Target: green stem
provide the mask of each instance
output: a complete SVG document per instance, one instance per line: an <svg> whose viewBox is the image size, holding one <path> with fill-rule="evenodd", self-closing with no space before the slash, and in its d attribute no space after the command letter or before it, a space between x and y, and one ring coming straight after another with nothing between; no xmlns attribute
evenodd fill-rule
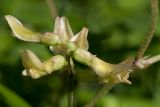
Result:
<svg viewBox="0 0 160 107"><path fill-rule="evenodd" d="M75 76L71 74L69 77L69 87L68 100L68 107L75 107L76 104L75 99L75 91L76 87L75 89L76 85L76 81L74 77Z"/></svg>
<svg viewBox="0 0 160 107"><path fill-rule="evenodd" d="M75 93L77 82L73 68L71 64L70 57L67 57L67 59L69 66L69 70L68 68L69 72L69 85L68 98L68 107L75 107L76 106L75 97Z"/></svg>
<svg viewBox="0 0 160 107"><path fill-rule="evenodd" d="M111 90L114 85L112 84L107 84L109 85L104 85L98 92L91 100L92 101L90 101L83 107L94 107L97 102L101 97L105 95Z"/></svg>
<svg viewBox="0 0 160 107"><path fill-rule="evenodd" d="M136 57L136 61L140 59L144 56L144 54L146 51L153 37L154 31L155 33L158 18L158 0L150 0L151 8L151 16L150 27L146 37L139 49Z"/></svg>

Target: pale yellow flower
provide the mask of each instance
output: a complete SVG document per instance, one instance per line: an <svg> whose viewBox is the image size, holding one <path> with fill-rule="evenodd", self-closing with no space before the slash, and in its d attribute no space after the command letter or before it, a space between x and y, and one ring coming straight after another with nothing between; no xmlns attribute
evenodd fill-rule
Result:
<svg viewBox="0 0 160 107"><path fill-rule="evenodd" d="M66 63L64 57L60 55L53 56L53 57L47 60L42 62L31 50L25 50L21 52L22 57L22 61L24 68L25 66L25 70L23 70L22 74L25 76L31 76L33 78L39 78L45 75L50 74L54 71L56 71L62 69L65 65Z"/></svg>

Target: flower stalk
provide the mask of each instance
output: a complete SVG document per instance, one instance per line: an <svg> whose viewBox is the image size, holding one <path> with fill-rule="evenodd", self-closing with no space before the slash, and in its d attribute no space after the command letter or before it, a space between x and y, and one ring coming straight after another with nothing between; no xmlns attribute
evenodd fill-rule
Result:
<svg viewBox="0 0 160 107"><path fill-rule="evenodd" d="M151 16L150 27L146 36L139 49L137 55L135 59L136 61L140 59L144 56L144 54L148 47L153 37L154 32L155 32L158 21L158 0L150 0L151 14Z"/></svg>
<svg viewBox="0 0 160 107"><path fill-rule="evenodd" d="M112 89L114 85L112 84L108 84L103 86L102 87L97 93L91 100L92 101L90 101L83 107L94 107L99 99L104 95L105 95Z"/></svg>

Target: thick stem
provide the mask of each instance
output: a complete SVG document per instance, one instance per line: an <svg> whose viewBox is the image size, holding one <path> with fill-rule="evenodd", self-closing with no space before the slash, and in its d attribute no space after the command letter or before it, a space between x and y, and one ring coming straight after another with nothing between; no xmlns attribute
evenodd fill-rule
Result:
<svg viewBox="0 0 160 107"><path fill-rule="evenodd" d="M107 84L109 85L104 85L98 92L91 100L92 101L90 101L83 107L94 107L97 102L101 97L105 95L111 90L114 85L112 84Z"/></svg>
<svg viewBox="0 0 160 107"><path fill-rule="evenodd" d="M151 6L151 16L150 27L146 37L139 49L136 57L136 61L140 59L144 56L144 54L148 47L153 37L154 31L155 33L158 18L158 0L150 0Z"/></svg>

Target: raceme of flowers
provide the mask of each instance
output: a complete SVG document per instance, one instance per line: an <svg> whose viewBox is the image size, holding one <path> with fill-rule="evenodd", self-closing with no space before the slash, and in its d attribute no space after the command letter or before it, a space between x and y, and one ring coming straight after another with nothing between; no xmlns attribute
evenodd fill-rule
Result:
<svg viewBox="0 0 160 107"><path fill-rule="evenodd" d="M50 50L55 53L55 55L48 59L44 61L40 60L32 51L27 49L21 52L23 66L25 68L22 73L25 76L30 76L35 79L62 69L63 69L69 65L66 57L70 57L72 64L71 66L74 67L74 64L72 60L73 59L78 62L83 64L86 65L92 69L92 73L96 75L96 79L101 82L106 84L109 83L116 83L123 82L128 84L132 83L128 80L130 72L132 71L132 64L134 60L130 58L118 64L111 64L104 61L92 54L88 51L89 46L87 38L88 33L88 29L84 27L80 32L74 35L68 21L66 17L57 17L55 20L54 32L39 33L31 30L24 26L19 20L14 17L10 15L6 15L5 17L9 25L13 32L14 36L15 37L21 40L29 42L33 42L43 44L49 46Z"/></svg>

